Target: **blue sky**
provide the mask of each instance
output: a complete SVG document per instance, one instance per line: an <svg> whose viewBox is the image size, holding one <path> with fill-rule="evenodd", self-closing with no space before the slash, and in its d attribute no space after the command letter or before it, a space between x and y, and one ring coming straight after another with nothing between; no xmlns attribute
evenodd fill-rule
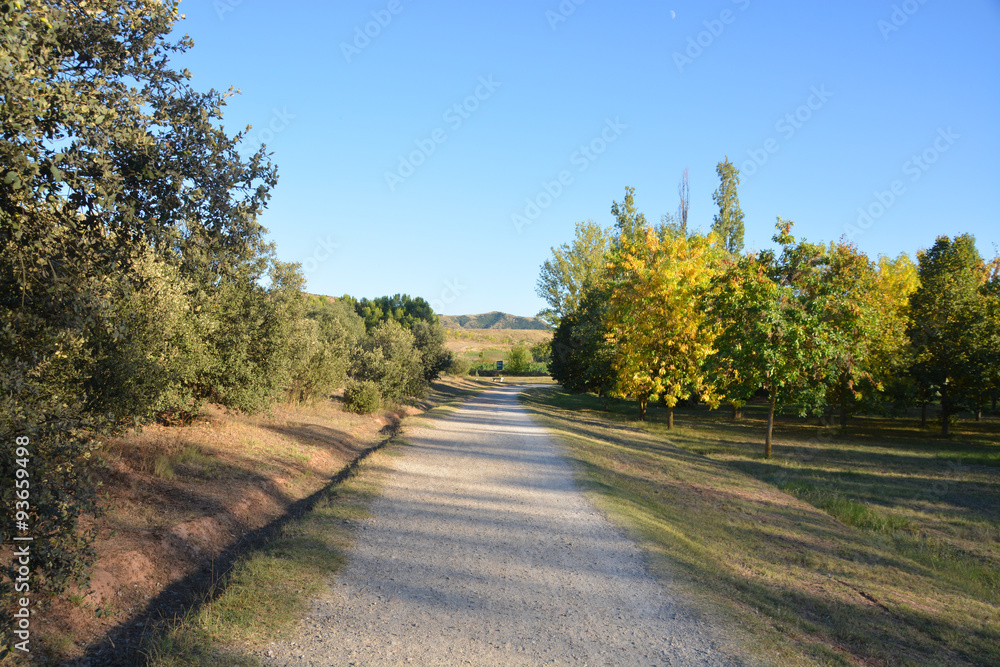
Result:
<svg viewBox="0 0 1000 667"><path fill-rule="evenodd" d="M539 267L553 247L572 238L574 223L588 219L611 225L610 204L634 186L637 206L652 222L678 208L677 186L683 169L689 168L691 192L690 226L708 229L714 213L715 165L726 155L742 169L739 198L745 214L747 249L769 247L776 215L795 221L795 234L813 241L833 241L846 234L868 255L914 253L941 234L974 233L982 254L993 257L1000 235L1000 3L993 0L935 1L766 2L755 0L612 2L605 0L470 2L418 0L273 3L260 0L187 0L177 32L190 34L196 46L175 62L191 69L197 89L238 87L243 93L229 102L225 124L232 131L251 123L251 141L266 141L281 176L263 220L282 260L303 262L309 292L373 297L401 292L422 296L447 315L499 310L531 316L544 305L534 292Z"/></svg>

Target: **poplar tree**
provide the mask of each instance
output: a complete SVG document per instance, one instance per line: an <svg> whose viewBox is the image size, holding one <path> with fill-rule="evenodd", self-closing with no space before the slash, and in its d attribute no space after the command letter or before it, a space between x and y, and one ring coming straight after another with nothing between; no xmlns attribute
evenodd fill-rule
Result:
<svg viewBox="0 0 1000 667"><path fill-rule="evenodd" d="M712 230L721 240L722 244L728 252L736 254L742 251L744 244L744 215L739 204L737 189L739 182L739 172L736 166L726 158L718 164L716 170L720 180L719 188L713 193L713 199L719 208L719 212L714 218Z"/></svg>

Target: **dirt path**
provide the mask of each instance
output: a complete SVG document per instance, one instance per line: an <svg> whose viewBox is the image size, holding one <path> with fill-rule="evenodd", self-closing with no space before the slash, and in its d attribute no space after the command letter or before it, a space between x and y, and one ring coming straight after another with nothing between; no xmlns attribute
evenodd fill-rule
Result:
<svg viewBox="0 0 1000 667"><path fill-rule="evenodd" d="M489 389L431 428L408 428L406 454L395 460L372 514L360 529L349 567L335 580L332 593L316 602L294 636L265 650L261 657L270 665L312 665L449 664L498 665L529 664L644 665L741 664L719 650L718 631L695 618L678 599L648 575L638 548L592 508L573 483L571 470L544 429L534 424L516 400L517 388Z"/></svg>

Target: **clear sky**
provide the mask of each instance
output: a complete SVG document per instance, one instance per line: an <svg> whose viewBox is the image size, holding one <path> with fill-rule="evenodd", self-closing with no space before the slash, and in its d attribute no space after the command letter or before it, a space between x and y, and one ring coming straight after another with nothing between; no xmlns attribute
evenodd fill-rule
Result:
<svg viewBox="0 0 1000 667"><path fill-rule="evenodd" d="M191 69L197 89L237 87L243 93L229 103L225 125L231 131L251 123L253 142L266 141L281 176L263 220L282 260L303 262L309 292L372 297L400 292L423 297L446 315L498 310L532 316L544 305L534 292L539 267L554 246L572 239L574 223L588 219L611 225L610 206L632 185L638 207L652 223L677 210L679 177L689 168L691 193L689 226L709 229L714 212L715 166L726 154L742 170L739 199L745 214L747 249L769 247L776 215L794 220L796 236L828 242L847 234L868 255L910 253L929 246L939 234L974 233L982 254L993 256L1000 237L1000 1L884 0L809 2L746 0L612 2L605 0L493 1L383 0L279 3L260 0L186 0L177 32L190 34L196 46L176 62Z"/></svg>

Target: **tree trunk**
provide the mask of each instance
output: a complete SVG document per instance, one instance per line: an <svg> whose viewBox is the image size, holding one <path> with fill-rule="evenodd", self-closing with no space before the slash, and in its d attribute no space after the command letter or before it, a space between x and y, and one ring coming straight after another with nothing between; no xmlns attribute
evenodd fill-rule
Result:
<svg viewBox="0 0 1000 667"><path fill-rule="evenodd" d="M846 401L842 399L840 405L840 429L846 429L848 416L847 411Z"/></svg>
<svg viewBox="0 0 1000 667"><path fill-rule="evenodd" d="M674 418L674 406L668 406L667 423L667 429L669 430L673 428Z"/></svg>
<svg viewBox="0 0 1000 667"><path fill-rule="evenodd" d="M921 416L920 427L925 428L927 424L927 402L923 402L921 405Z"/></svg>
<svg viewBox="0 0 1000 667"><path fill-rule="evenodd" d="M951 413L950 400L947 393L946 383L941 390L941 412L942 436L949 436L949 425Z"/></svg>
<svg viewBox="0 0 1000 667"><path fill-rule="evenodd" d="M977 399L976 406L975 421L977 422L981 421L983 401L982 394L981 390L977 392Z"/></svg>
<svg viewBox="0 0 1000 667"><path fill-rule="evenodd" d="M772 438L774 415L776 400L776 393L772 388L771 393L769 408L765 446L765 458L770 458L772 449Z"/></svg>
<svg viewBox="0 0 1000 667"><path fill-rule="evenodd" d="M639 404L639 419L645 422L647 409L648 402L648 398L640 398L638 402Z"/></svg>
<svg viewBox="0 0 1000 667"><path fill-rule="evenodd" d="M731 402L732 414L732 420L738 420L741 416L737 402Z"/></svg>

